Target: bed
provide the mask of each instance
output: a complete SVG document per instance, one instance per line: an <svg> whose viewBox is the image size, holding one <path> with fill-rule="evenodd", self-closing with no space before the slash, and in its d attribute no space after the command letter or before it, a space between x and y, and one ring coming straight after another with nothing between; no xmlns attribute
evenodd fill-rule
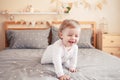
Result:
<svg viewBox="0 0 120 80"><path fill-rule="evenodd" d="M40 23L41 24L36 24L36 26L35 27L31 26L33 27L27 26L26 28L25 22L5 22L5 26L6 41L5 46L6 44L6 49L2 50L0 53L0 80L58 80L56 75L54 71L54 68L52 64L41 65L40 63L41 57L43 54L43 53L47 46L53 43L57 40L58 37L56 33L57 33L57 28L54 27L61 23L62 22L52 22L51 25L46 24L48 25L47 26ZM88 22L80 22L80 23L83 27L83 31L84 35L80 38L81 42L78 43L79 47L78 57L77 72L73 73L69 72L68 70L64 68L64 72L69 75L71 76L71 80L120 80L120 59L114 56L108 54L104 52L97 49L96 48L96 33L95 26L96 26L95 22L91 22L87 21ZM39 27L42 25L44 27ZM19 26L19 27L16 26L20 25ZM88 35L89 32L89 37ZM32 44L34 43L35 45ZM39 35L39 39L38 37ZM22 38L22 42L21 40ZM29 38L29 42L28 40ZM39 45L38 43L39 41Z"/></svg>

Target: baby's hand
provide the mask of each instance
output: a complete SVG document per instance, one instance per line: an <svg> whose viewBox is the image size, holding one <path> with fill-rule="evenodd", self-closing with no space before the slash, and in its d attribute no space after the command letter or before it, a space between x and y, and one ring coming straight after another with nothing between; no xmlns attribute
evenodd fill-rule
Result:
<svg viewBox="0 0 120 80"><path fill-rule="evenodd" d="M63 75L59 77L59 80L70 80L70 76L67 75Z"/></svg>
<svg viewBox="0 0 120 80"><path fill-rule="evenodd" d="M76 72L76 69L72 68L70 68L69 71L72 72Z"/></svg>

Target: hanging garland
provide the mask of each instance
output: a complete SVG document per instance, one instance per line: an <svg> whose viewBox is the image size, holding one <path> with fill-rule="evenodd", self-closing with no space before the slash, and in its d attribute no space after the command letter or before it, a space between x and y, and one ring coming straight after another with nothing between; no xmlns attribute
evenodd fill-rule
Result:
<svg viewBox="0 0 120 80"><path fill-rule="evenodd" d="M57 9L58 13L69 13L72 7L73 3L69 2L70 3L64 2L63 2L60 0L51 0L51 3L56 2L57 6L58 11Z"/></svg>
<svg viewBox="0 0 120 80"><path fill-rule="evenodd" d="M81 5L83 5L85 9L86 8L91 9L92 8L102 10L103 6L107 3L107 0L75 0L75 2L72 2L73 4L77 2L78 3L77 5L78 7L78 4ZM51 3L56 2L56 1L61 2L61 0L51 0Z"/></svg>
<svg viewBox="0 0 120 80"><path fill-rule="evenodd" d="M82 4L83 4L84 8L88 8L91 9L92 8L102 10L103 6L108 2L105 0L81 0Z"/></svg>

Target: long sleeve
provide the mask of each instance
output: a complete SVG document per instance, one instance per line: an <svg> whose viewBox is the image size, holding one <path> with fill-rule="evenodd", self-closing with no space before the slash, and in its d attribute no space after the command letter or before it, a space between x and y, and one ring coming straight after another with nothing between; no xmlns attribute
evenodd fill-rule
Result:
<svg viewBox="0 0 120 80"><path fill-rule="evenodd" d="M54 52L53 56L52 60L53 58L53 62L55 70L55 71L58 77L62 76L63 75L64 75L62 64L61 54L61 50L59 49L60 50L55 49L56 52Z"/></svg>
<svg viewBox="0 0 120 80"><path fill-rule="evenodd" d="M48 47L47 48L42 57L41 62L43 64L49 63L53 63L54 65L55 71L58 77L62 76L63 75L64 75L62 64L63 48L61 44L61 40L56 41L53 45L51 45Z"/></svg>
<svg viewBox="0 0 120 80"><path fill-rule="evenodd" d="M70 60L70 68L76 68L77 62L77 58L78 50L78 46L75 46L75 48L72 58Z"/></svg>

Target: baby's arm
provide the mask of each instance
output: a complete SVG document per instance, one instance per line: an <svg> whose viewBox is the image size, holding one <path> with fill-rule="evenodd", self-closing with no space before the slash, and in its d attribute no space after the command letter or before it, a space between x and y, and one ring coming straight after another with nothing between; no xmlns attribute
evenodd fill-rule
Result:
<svg viewBox="0 0 120 80"><path fill-rule="evenodd" d="M56 54L53 54L53 62L55 70L56 73L59 78L61 76L64 75L62 64L61 56L59 52L56 52Z"/></svg>
<svg viewBox="0 0 120 80"><path fill-rule="evenodd" d="M62 65L61 52L60 50L56 50L57 52L53 54L53 62L55 70L56 73L58 78L60 79L58 80L69 80L70 78L70 76L64 74Z"/></svg>
<svg viewBox="0 0 120 80"><path fill-rule="evenodd" d="M75 48L72 58L70 60L70 66L69 70L72 72L76 72L77 59L78 50L78 46L75 46Z"/></svg>

